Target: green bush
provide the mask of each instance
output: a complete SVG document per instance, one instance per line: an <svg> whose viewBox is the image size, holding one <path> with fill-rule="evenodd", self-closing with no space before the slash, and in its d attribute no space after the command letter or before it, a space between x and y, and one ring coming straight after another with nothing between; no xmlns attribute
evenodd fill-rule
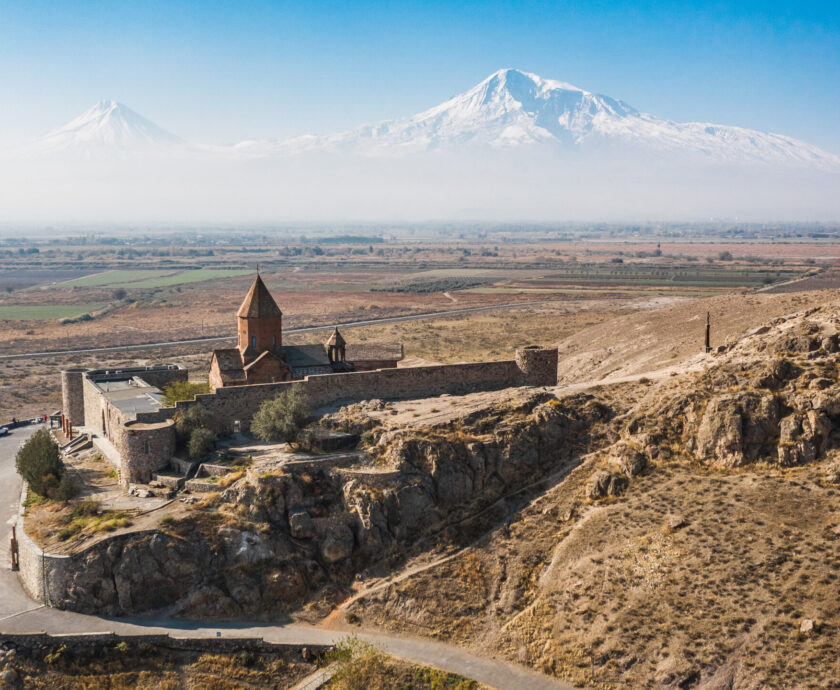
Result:
<svg viewBox="0 0 840 690"><path fill-rule="evenodd" d="M76 496L79 487L67 471L62 476L55 490L54 498L59 501L66 502Z"/></svg>
<svg viewBox="0 0 840 690"><path fill-rule="evenodd" d="M193 430L190 436L187 449L190 460L197 460L202 458L209 454L215 447L216 435L208 429L202 427Z"/></svg>
<svg viewBox="0 0 840 690"><path fill-rule="evenodd" d="M188 409L177 412L174 418L175 422L176 435L181 443L187 443L191 438L192 434L196 429L208 427L211 421L211 414L202 405L192 405Z"/></svg>
<svg viewBox="0 0 840 690"><path fill-rule="evenodd" d="M60 456L60 452L58 446L46 429L40 429L21 447L16 456L16 467L18 472L36 494L53 498L65 473L65 468Z"/></svg>
<svg viewBox="0 0 840 690"><path fill-rule="evenodd" d="M310 416L309 404L305 394L299 386L292 386L273 399L263 402L259 410L251 422L251 431L262 440L268 442L293 442L297 439L299 432Z"/></svg>
<svg viewBox="0 0 840 690"><path fill-rule="evenodd" d="M167 406L174 406L177 401L190 401L194 399L197 394L203 394L210 393L210 388L209 383L192 383L188 381L176 381L166 386L163 390Z"/></svg>

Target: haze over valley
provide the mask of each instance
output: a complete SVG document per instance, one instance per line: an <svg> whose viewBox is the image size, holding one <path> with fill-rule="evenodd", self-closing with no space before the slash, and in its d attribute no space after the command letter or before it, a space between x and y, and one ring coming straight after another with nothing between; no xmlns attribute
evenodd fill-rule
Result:
<svg viewBox="0 0 840 690"><path fill-rule="evenodd" d="M3 221L102 221L171 220L181 221L348 220L409 220L452 219L541 220L648 219L831 220L839 214L840 156L794 138L736 127L698 122L678 123L642 113L623 101L519 70L504 68L461 94L416 115L324 135L306 134L283 140L245 140L227 145L195 141L189 132L171 133L121 103L105 100L36 141L0 152Z"/></svg>

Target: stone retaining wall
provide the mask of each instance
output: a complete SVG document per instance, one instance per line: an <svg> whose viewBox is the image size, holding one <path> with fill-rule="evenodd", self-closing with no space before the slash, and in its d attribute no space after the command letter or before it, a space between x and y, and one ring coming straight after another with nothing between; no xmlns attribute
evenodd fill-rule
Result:
<svg viewBox="0 0 840 690"><path fill-rule="evenodd" d="M545 367L539 368L539 373L530 370L527 375L514 359L491 362L481 362L378 370L374 371L310 376L300 381L226 387L209 394L197 395L194 401L178 402L175 408L166 408L150 413L138 413L137 420L145 422L158 422L173 415L176 409L184 409L199 403L212 414L217 432L229 433L235 420L247 425L263 402L273 398L291 386L301 386L306 394L312 407L316 408L338 402L379 398L396 399L431 397L443 394L461 395L473 392L495 390L526 385L556 385L556 365L552 372Z"/></svg>
<svg viewBox="0 0 840 690"><path fill-rule="evenodd" d="M36 647L50 647L65 645L69 647L102 644L114 645L122 641L138 644L143 643L165 648L189 651L234 652L245 650L266 653L279 653L289 651L308 656L319 656L331 650L331 645L278 643L268 642L262 638L250 637L192 638L174 637L167 633L153 634L146 633L130 634L118 634L111 632L60 634L49 634L40 633L0 633L0 643L8 643L29 648Z"/></svg>
<svg viewBox="0 0 840 690"><path fill-rule="evenodd" d="M175 408L162 408L153 412L143 412L128 416L109 403L95 388L89 379L84 378L84 416L88 427L99 430L104 426L104 434L117 448L121 457L120 478L123 485L148 482L154 472L168 464L174 451L175 432L171 421L176 412L200 404L211 413L214 430L221 434L231 433L237 421L246 428L264 401L272 399L291 386L301 386L312 407L317 408L339 402L375 399L405 399L437 396L443 394L459 395L522 386L554 386L557 380L557 348L530 347L517 350L514 360L441 365L309 376L299 381L225 387L217 389L214 393L199 395L192 401L178 402ZM137 373L153 385L163 385L168 381L185 379L186 370L174 368L157 369Z"/></svg>
<svg viewBox="0 0 840 690"><path fill-rule="evenodd" d="M62 602L67 601L67 589L73 574L85 560L89 551L107 549L108 545L119 540L132 539L142 535L156 532L156 530L137 531L104 539L89 546L84 550L68 555L45 553L26 533L24 523L24 511L23 504L27 490L24 484L21 496L21 502L16 527L19 555L19 565L18 578L25 592L34 600L44 605L62 608Z"/></svg>

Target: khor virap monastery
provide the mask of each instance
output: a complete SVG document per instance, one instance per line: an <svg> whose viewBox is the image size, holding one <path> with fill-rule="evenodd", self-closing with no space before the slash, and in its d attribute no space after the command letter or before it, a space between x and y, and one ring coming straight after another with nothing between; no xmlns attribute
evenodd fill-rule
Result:
<svg viewBox="0 0 840 690"><path fill-rule="evenodd" d="M234 385L269 383L299 379L309 375L396 367L403 356L402 345L348 345L337 328L325 344L283 346L282 331L282 313L258 274L238 313L238 348L214 350L211 362L209 382L214 389Z"/></svg>
<svg viewBox="0 0 840 690"><path fill-rule="evenodd" d="M324 344L284 346L282 336L282 314L261 278L257 276L237 315L238 327L238 348L214 350L208 377L213 393L196 395L195 399L167 407L161 390L174 381L187 381L188 371L177 364L164 364L117 370L69 369L62 371L63 427L72 435L84 435L115 464L123 487L150 482L154 474L172 465L182 468L185 461L176 457L175 415L193 405L201 405L210 413L213 428L220 436L248 428L260 405L291 386L300 386L314 409L346 401L422 398L522 386L554 386L557 382L558 349L530 346L517 349L513 360L407 367L397 367L404 354L401 344L349 345L337 328Z"/></svg>

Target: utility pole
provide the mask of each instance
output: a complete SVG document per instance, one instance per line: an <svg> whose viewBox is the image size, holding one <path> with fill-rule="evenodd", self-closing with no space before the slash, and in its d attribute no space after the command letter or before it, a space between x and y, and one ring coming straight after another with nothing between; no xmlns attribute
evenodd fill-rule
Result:
<svg viewBox="0 0 840 690"><path fill-rule="evenodd" d="M711 353L710 338L710 312L707 312L707 319L705 331L705 342L704 353Z"/></svg>

